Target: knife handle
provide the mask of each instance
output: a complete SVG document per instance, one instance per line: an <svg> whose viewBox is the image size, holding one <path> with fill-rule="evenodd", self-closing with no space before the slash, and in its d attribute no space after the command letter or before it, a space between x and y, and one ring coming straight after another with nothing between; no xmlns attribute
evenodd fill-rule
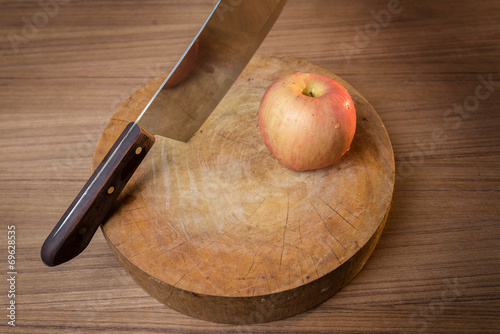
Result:
<svg viewBox="0 0 500 334"><path fill-rule="evenodd" d="M44 242L41 251L42 261L49 266L55 266L70 260L82 252L87 246L98 228L107 216L118 196L154 143L154 137L132 121L126 127L98 167Z"/></svg>

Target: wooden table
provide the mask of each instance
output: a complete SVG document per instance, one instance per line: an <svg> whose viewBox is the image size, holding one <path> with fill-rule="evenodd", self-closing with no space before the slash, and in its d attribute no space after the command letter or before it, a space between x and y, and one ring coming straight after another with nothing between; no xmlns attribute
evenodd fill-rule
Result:
<svg viewBox="0 0 500 334"><path fill-rule="evenodd" d="M138 87L172 67L214 5L215 0L177 1L164 0L132 1L5 1L0 3L0 254L1 333L36 333L267 332L500 332L500 110L500 4L497 0L465 1L369 1L291 0L259 51L301 58L337 74L358 89L377 110L391 138L396 159L396 182L392 207L378 246L360 274L336 296L310 311L288 319L265 324L233 326L200 321L171 310L145 293L126 273L111 252L100 231L79 258L55 268L44 267L39 255L41 244L89 176L90 164L97 140L112 114ZM15 226L16 261L13 276L7 263L8 226ZM15 286L15 328L8 326L9 289ZM15 275L15 285L6 281Z"/></svg>

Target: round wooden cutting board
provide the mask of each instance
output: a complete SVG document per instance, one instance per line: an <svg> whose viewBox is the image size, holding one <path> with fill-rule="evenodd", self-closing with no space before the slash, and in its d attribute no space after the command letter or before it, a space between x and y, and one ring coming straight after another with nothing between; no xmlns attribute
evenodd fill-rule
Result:
<svg viewBox="0 0 500 334"><path fill-rule="evenodd" d="M385 127L371 105L350 85L326 70L300 60L272 55L256 55L205 124L187 144L156 136L155 144L118 199L117 206L101 229L115 255L139 285L153 297L173 309L191 316L215 322L245 324L277 320L308 310L334 295L356 275L368 259L379 239L389 211L393 191L395 171L393 152ZM355 103L357 114L357 129L351 148L337 165L324 169L304 172L294 172L280 165L265 147L258 130L256 113L265 90L275 79L298 71L326 75L342 83L349 91ZM135 120L162 81L161 77L148 83L127 100L112 118L99 141L92 164L94 170L128 122Z"/></svg>

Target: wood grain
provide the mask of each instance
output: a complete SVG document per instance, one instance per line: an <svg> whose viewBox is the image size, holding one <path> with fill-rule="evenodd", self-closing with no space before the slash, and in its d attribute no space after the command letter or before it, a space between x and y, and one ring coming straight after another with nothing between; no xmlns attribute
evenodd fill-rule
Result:
<svg viewBox="0 0 500 334"><path fill-rule="evenodd" d="M99 164L93 168L93 173L49 235L42 246L41 253L41 259L47 266L56 266L72 259L81 253L87 246L100 225L104 223L115 205L119 195L154 143L154 137L131 120L101 158Z"/></svg>
<svg viewBox="0 0 500 334"><path fill-rule="evenodd" d="M308 310L329 298L349 282L364 265L379 239L389 211L394 184L394 158L389 138L380 118L363 96L342 79L319 67L297 59L261 54L256 55L204 125L187 144L158 136L156 144L118 200L119 207L103 226L103 232L113 252L139 285L161 302L178 311L199 318L215 322L247 324L277 320ZM280 165L266 148L258 130L256 112L265 89L275 80L298 71L328 76L345 85L354 101L358 123L351 149L336 166L308 172L294 172ZM131 97L113 116L98 144L92 165L93 169L97 167L125 124L137 117L164 78L160 77L147 84Z"/></svg>
<svg viewBox="0 0 500 334"><path fill-rule="evenodd" d="M378 245L362 271L339 294L306 313L272 323L239 326L215 324L192 318L169 309L143 291L122 268L99 231L77 261L47 269L38 256L42 242L89 177L93 151L110 117L130 95L153 78L171 69L213 6L214 0L175 1L171 0L119 1L104 0L70 1L59 7L59 13L15 52L7 36L10 32L22 35L23 17L30 19L41 9L38 0L0 2L0 192L0 253L6 257L6 226L15 224L18 235L17 328L8 328L5 321L0 322L1 333L195 333L200 332L315 333L498 333L500 321L500 208L499 204L500 138L500 88L496 88L464 119L447 122L442 118L446 111L474 96L481 77L500 82L500 3L495 0L400 1L403 9L347 61L339 43L353 44L359 30L374 19L370 12L387 10L388 0L333 1L329 0L300 1L291 0L259 51L303 59L342 77L364 95L383 120L393 145L396 163L396 184L390 213ZM0 304L6 307L8 290L5 259L0 269ZM433 141L433 131L441 129L446 139Z"/></svg>

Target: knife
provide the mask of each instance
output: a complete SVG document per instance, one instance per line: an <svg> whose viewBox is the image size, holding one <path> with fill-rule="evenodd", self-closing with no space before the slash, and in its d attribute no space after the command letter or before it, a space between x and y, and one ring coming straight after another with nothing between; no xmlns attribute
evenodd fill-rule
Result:
<svg viewBox="0 0 500 334"><path fill-rule="evenodd" d="M74 258L86 248L99 226L103 223L118 196L155 142L155 134L186 143L195 134L222 99L241 73L265 38L279 16L287 0L219 0L206 21L176 65L164 81L136 120L127 125L108 153L46 239L41 249L41 259L47 266L56 266Z"/></svg>

